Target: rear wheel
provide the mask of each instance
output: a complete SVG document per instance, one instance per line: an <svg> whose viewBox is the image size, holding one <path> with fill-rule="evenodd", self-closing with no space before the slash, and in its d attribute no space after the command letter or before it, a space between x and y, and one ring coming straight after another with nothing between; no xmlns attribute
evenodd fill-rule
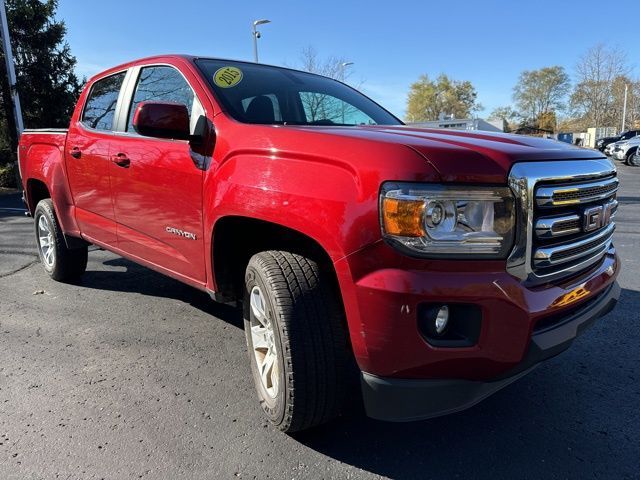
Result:
<svg viewBox="0 0 640 480"><path fill-rule="evenodd" d="M342 408L348 372L346 333L342 323L342 308L331 286L331 280L321 272L317 264L304 256L282 251L267 251L254 255L249 262L245 277L244 312L245 330L252 372L260 403L267 418L282 431L293 432L319 425L337 416Z"/></svg>
<svg viewBox="0 0 640 480"><path fill-rule="evenodd" d="M86 246L73 249L68 248L57 219L51 199L44 199L38 203L34 212L36 239L39 256L45 270L55 281L68 281L76 279L85 272L87 263L88 251Z"/></svg>

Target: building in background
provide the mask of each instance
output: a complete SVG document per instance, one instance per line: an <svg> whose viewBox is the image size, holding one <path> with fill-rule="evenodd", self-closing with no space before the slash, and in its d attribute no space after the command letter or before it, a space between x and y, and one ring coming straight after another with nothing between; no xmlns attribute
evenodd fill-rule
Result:
<svg viewBox="0 0 640 480"><path fill-rule="evenodd" d="M502 124L503 124L502 120L492 121L488 121L480 118L466 119L445 118L443 115L440 120L415 123L409 124L414 126L428 128L437 128L463 130L474 130L494 132L503 132Z"/></svg>
<svg viewBox="0 0 640 480"><path fill-rule="evenodd" d="M601 138L616 136L618 132L616 128L612 127L601 127L597 128L588 128L586 132L563 132L558 134L558 140L568 143L570 143L591 148L595 148L596 141Z"/></svg>

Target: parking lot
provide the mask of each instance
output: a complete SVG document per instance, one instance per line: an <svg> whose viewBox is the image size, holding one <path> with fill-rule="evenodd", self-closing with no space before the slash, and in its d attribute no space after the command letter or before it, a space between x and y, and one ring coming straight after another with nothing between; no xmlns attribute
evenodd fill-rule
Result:
<svg viewBox="0 0 640 480"><path fill-rule="evenodd" d="M18 195L0 195L0 479L155 478L177 479L232 478L286 479L301 478L640 478L640 370L640 169L619 165L621 182L616 244L624 265L620 280L624 292L616 310L599 322L562 355L537 368L534 372L470 410L443 418L408 424L386 424L356 415L296 436L286 436L267 425L259 412L247 361L241 317L235 309L213 303L205 294L102 250L91 251L88 270L78 286L49 281L36 259L32 220L23 216Z"/></svg>

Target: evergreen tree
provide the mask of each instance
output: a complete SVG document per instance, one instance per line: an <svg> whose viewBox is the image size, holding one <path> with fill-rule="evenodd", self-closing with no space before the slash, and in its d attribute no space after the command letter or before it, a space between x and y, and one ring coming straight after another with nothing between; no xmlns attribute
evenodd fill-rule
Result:
<svg viewBox="0 0 640 480"><path fill-rule="evenodd" d="M17 78L17 85L21 103L25 128L67 127L81 86L74 72L76 60L65 40L66 28L64 22L55 19L55 14L58 4L57 0L6 0L6 7ZM16 150L17 144L14 119L12 113L10 92L8 86L4 55L0 50L0 102L2 106L0 110L0 135L2 142L9 147L11 157ZM6 154L0 157L0 164L15 160Z"/></svg>

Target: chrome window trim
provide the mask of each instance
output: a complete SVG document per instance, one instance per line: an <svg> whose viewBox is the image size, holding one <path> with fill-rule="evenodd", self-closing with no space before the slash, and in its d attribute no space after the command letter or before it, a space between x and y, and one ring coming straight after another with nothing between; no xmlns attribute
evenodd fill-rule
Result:
<svg viewBox="0 0 640 480"><path fill-rule="evenodd" d="M130 75L130 67L107 74L96 79L92 82L86 97L79 116L77 122L80 125L86 130L91 132L110 133L114 130L118 118L119 110L123 96L124 88ZM84 123L84 117L87 104L91 96L92 91L96 84L106 79L116 75L122 74L123 72L125 75L119 90L111 128L107 129L99 129L91 127Z"/></svg>
<svg viewBox="0 0 640 480"><path fill-rule="evenodd" d="M130 68L130 77L125 79L121 90L122 98L122 103L118 105L116 113L117 115L112 131L116 134L123 136L141 138L152 138L139 135L136 131L126 131L128 121L129 113L141 71L146 68L157 67L168 67L177 71L182 77L191 90L202 111L204 116L207 117L207 111L193 86L182 71L175 65L168 63L158 62L148 63L135 65ZM183 140L171 139L164 139L173 142L184 142Z"/></svg>
<svg viewBox="0 0 640 480"><path fill-rule="evenodd" d="M547 275L537 275L533 270L532 263L534 206L536 185L541 182L573 182L585 180L597 180L603 177L615 175L616 169L612 161L605 158L600 159L566 160L531 162L520 162L513 165L509 174L508 183L514 195L516 203L516 224L515 243L511 253L507 259L507 271L516 278L533 283L541 283L560 278L583 269L601 259L597 256L589 258L584 261Z"/></svg>

